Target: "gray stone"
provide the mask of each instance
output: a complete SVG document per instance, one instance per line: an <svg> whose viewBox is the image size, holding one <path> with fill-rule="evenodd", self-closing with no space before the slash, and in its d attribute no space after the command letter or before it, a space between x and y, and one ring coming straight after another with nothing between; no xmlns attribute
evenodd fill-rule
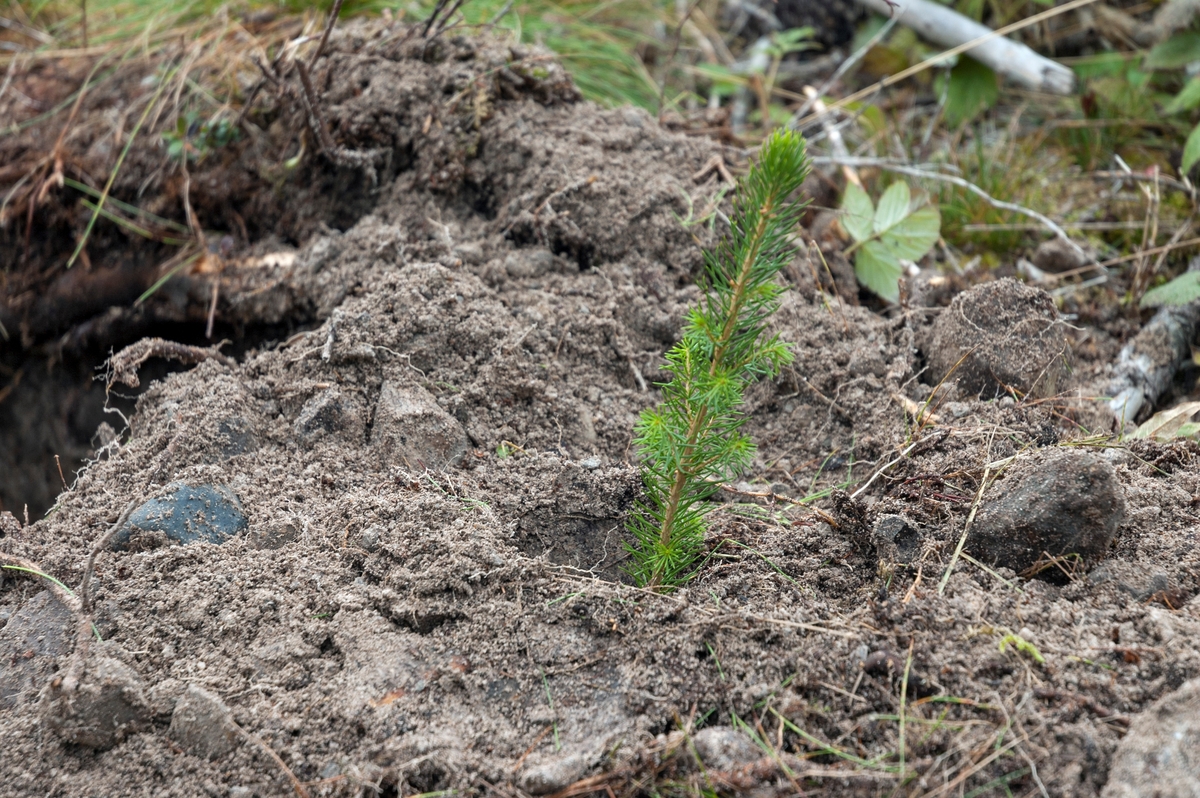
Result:
<svg viewBox="0 0 1200 798"><path fill-rule="evenodd" d="M0 709L13 709L35 698L45 682L55 670L56 658L66 653L75 632L74 615L49 591L41 591L13 613L0 633Z"/></svg>
<svg viewBox="0 0 1200 798"><path fill-rule="evenodd" d="M547 250L541 249L525 249L515 251L507 255L505 259L505 270L509 277L516 278L531 278L541 276L552 270L554 265L553 255Z"/></svg>
<svg viewBox="0 0 1200 798"><path fill-rule="evenodd" d="M112 546L117 550L129 549L141 533L157 533L170 542L181 544L204 543L220 544L249 527L237 496L225 486L202 485L194 486L178 482L167 485L167 495L149 500L134 511L126 525L114 538Z"/></svg>
<svg viewBox="0 0 1200 798"><path fill-rule="evenodd" d="M287 521L274 523L263 527L255 527L250 530L249 541L256 548L262 550L273 550L278 549L298 539L300 534L300 529L295 523Z"/></svg>
<svg viewBox="0 0 1200 798"><path fill-rule="evenodd" d="M460 423L438 405L433 396L420 385L385 381L376 408L372 437L372 443L384 461L390 465L403 465L412 470L432 469L439 470L457 464L468 449L467 436Z"/></svg>
<svg viewBox="0 0 1200 798"><path fill-rule="evenodd" d="M1086 265L1087 261L1086 257L1067 242L1059 238L1055 237L1044 242L1037 247L1031 259L1034 265L1045 272L1058 273L1078 269Z"/></svg>
<svg viewBox="0 0 1200 798"><path fill-rule="evenodd" d="M714 726L702 729L694 735L693 740L696 751L706 768L718 771L727 772L739 769L762 758L763 753L746 734L732 727L726 726Z"/></svg>
<svg viewBox="0 0 1200 798"><path fill-rule="evenodd" d="M1129 731L1118 745L1109 773L1108 781L1102 793L1103 798L1197 798L1200 794L1200 679L1193 679L1157 701L1134 718Z"/></svg>
<svg viewBox="0 0 1200 798"><path fill-rule="evenodd" d="M923 537L919 528L903 515L887 514L877 518L872 530L872 538L880 557L891 562L908 564L916 561L922 552Z"/></svg>
<svg viewBox="0 0 1200 798"><path fill-rule="evenodd" d="M535 795L541 795L559 792L580 780L590 768L592 758L579 751L545 763L538 764L525 769L519 780L519 784L525 792Z"/></svg>
<svg viewBox="0 0 1200 798"><path fill-rule="evenodd" d="M233 751L239 743L239 734L229 709L217 695L192 683L176 702L169 729L169 736L191 755L211 760L221 759Z"/></svg>
<svg viewBox="0 0 1200 798"><path fill-rule="evenodd" d="M958 295L936 319L927 352L930 380L935 383L949 377L955 381L961 396L985 395L989 399L1011 388L1038 396L1052 396L1067 376L1068 347L1065 325L1060 322L1053 300L1044 292L1007 278L977 286Z"/></svg>
<svg viewBox="0 0 1200 798"><path fill-rule="evenodd" d="M88 657L77 685L72 690L62 675L53 679L42 689L40 709L43 721L50 730L67 742L97 750L109 750L130 735L150 728L153 711L140 676L119 660L99 652ZM65 670L69 673L74 663L70 663Z"/></svg>
<svg viewBox="0 0 1200 798"><path fill-rule="evenodd" d="M355 440L361 440L365 428L362 416L356 403L342 393L338 386L332 386L308 400L303 407L294 425L294 431L297 438L307 442L311 442L328 435L336 435Z"/></svg>
<svg viewBox="0 0 1200 798"><path fill-rule="evenodd" d="M1001 487L1001 493L982 505L967 541L967 549L973 556L990 565L1009 568L1028 577L1034 573L1055 579L1063 576L1062 570L1049 562L1049 558L1067 558L1060 563L1069 570L1079 567L1090 568L1104 557L1124 516L1125 503L1122 490L1112 466L1102 458L1083 452L1061 451L1024 462L1025 474L1008 476L1012 483Z"/></svg>

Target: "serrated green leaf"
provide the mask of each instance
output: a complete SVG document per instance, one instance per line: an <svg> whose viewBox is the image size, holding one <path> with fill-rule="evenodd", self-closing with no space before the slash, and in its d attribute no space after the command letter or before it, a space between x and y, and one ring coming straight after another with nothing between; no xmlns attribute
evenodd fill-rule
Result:
<svg viewBox="0 0 1200 798"><path fill-rule="evenodd" d="M1194 61L1200 60L1200 34L1192 32L1185 32L1176 35L1152 48L1142 64L1145 69L1173 69L1182 67Z"/></svg>
<svg viewBox="0 0 1200 798"><path fill-rule="evenodd" d="M1186 272L1169 282L1148 291L1144 294L1140 302L1140 307L1153 307L1165 305L1180 305L1187 304L1200 298L1200 272Z"/></svg>
<svg viewBox="0 0 1200 798"><path fill-rule="evenodd" d="M1200 77L1193 77L1176 96L1171 99L1164 108L1164 113L1173 114L1193 109L1200 105Z"/></svg>
<svg viewBox="0 0 1200 798"><path fill-rule="evenodd" d="M1186 141L1181 161L1180 174L1186 176L1200 159L1200 125L1196 125L1190 133Z"/></svg>
<svg viewBox="0 0 1200 798"><path fill-rule="evenodd" d="M886 232L908 215L911 198L909 187L904 181L897 181L888 188L880 199L875 212L873 229L876 234L881 234Z"/></svg>
<svg viewBox="0 0 1200 798"><path fill-rule="evenodd" d="M875 208L868 194L859 186L848 181L842 205L843 215L841 221L844 228L855 240L861 242L870 238L873 231Z"/></svg>
<svg viewBox="0 0 1200 798"><path fill-rule="evenodd" d="M896 303L899 299L899 281L904 271L898 259L881 241L873 240L866 243L856 252L855 271L860 283L889 302Z"/></svg>
<svg viewBox="0 0 1200 798"><path fill-rule="evenodd" d="M927 253L937 241L940 234L940 214L935 206L927 205L910 214L881 236L880 240L896 257L916 262Z"/></svg>
<svg viewBox="0 0 1200 798"><path fill-rule="evenodd" d="M991 107L998 99L999 93L996 75L991 69L969 57L963 57L950 73L945 106L945 117L950 126L956 128L972 120L978 113Z"/></svg>

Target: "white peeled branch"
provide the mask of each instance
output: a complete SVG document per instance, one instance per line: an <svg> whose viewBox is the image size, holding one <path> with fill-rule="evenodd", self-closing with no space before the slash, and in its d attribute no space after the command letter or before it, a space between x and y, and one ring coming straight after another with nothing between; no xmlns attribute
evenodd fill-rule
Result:
<svg viewBox="0 0 1200 798"><path fill-rule="evenodd" d="M1139 416L1147 414L1170 386L1179 367L1191 355L1190 344L1200 317L1200 302L1193 302L1186 305L1163 307L1121 351L1107 393L1111 398L1108 404L1118 423L1118 427L1126 431L1133 427Z"/></svg>
<svg viewBox="0 0 1200 798"><path fill-rule="evenodd" d="M989 67L997 73L1033 90L1066 95L1074 92L1077 81L1072 70L1037 53L1025 45L1001 36L993 36L966 51L971 57ZM925 0L857 0L862 6L885 16L897 16L900 23L912 29L923 38L942 47L952 48L992 34L991 29L939 4Z"/></svg>

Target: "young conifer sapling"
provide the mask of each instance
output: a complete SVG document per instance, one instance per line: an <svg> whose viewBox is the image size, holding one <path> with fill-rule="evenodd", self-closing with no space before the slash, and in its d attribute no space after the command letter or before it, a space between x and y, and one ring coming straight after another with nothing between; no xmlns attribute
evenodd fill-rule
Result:
<svg viewBox="0 0 1200 798"><path fill-rule="evenodd" d="M645 498L636 505L627 526L634 536L629 571L639 584L659 588L685 583L694 573L704 549L705 513L719 484L746 468L754 457L754 444L741 432L743 389L756 379L775 376L792 358L787 344L767 332L767 320L778 308L783 285L776 279L795 251L789 239L804 206L792 197L811 170L803 137L791 131L778 131L762 145L758 162L738 184L728 236L704 257L703 298L689 312L681 341L666 354L669 382L662 385L663 399L658 406L643 412L636 426L635 443L644 467Z"/></svg>

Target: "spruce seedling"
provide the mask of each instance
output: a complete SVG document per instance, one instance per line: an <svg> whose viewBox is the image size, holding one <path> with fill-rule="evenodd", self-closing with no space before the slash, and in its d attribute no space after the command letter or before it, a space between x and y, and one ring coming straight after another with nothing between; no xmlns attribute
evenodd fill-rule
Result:
<svg viewBox="0 0 1200 798"><path fill-rule="evenodd" d="M689 312L681 341L666 354L669 382L662 385L663 399L658 406L643 412L635 429L635 444L642 460L645 498L636 505L627 526L634 536L629 571L640 585L662 588L682 584L692 576L703 551L707 504L720 483L745 468L752 460L755 445L740 431L745 419L740 410L744 388L758 378L772 377L792 360L788 345L766 331L767 320L777 309L783 287L776 278L792 256L791 235L804 204L791 199L811 169L803 137L791 131L778 131L763 144L758 162L738 185L728 236L713 250L705 252L703 277L704 297Z"/></svg>

